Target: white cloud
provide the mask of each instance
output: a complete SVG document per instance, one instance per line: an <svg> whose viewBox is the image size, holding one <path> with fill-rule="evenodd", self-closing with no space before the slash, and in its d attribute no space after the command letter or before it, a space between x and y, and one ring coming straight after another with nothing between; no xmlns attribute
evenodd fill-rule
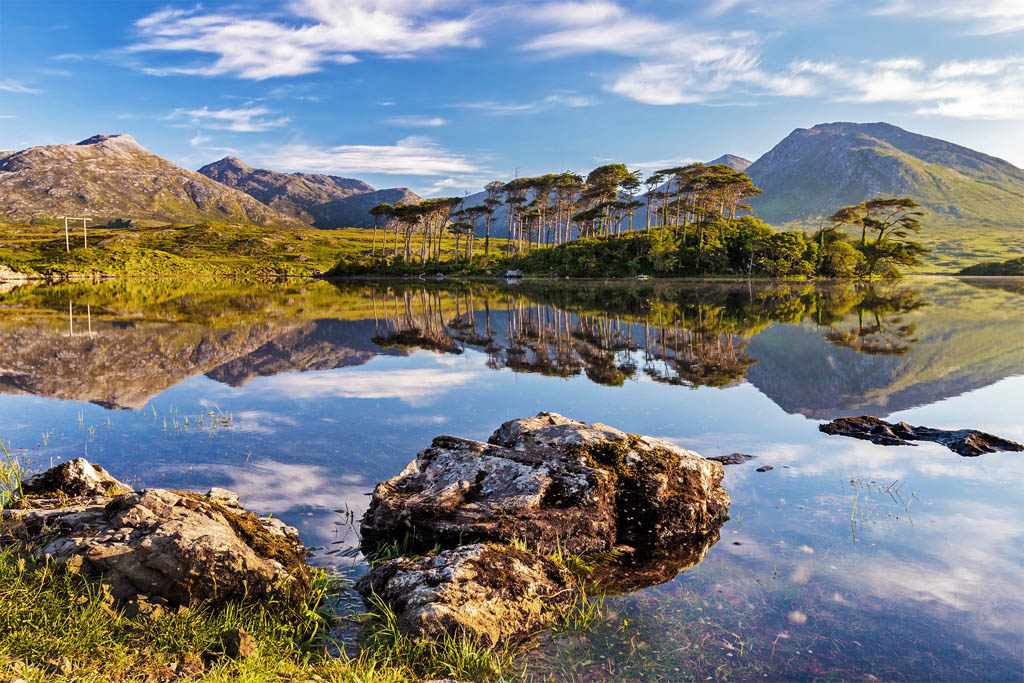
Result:
<svg viewBox="0 0 1024 683"><path fill-rule="evenodd" d="M6 120L18 118L14 115L4 114L0 114L0 119L4 119Z"/></svg>
<svg viewBox="0 0 1024 683"><path fill-rule="evenodd" d="M470 101L453 104L454 107L479 111L494 115L535 114L560 106L572 108L582 108L596 106L597 102L593 98L570 91L554 93L538 100L526 102L503 102L491 100Z"/></svg>
<svg viewBox="0 0 1024 683"><path fill-rule="evenodd" d="M1024 3L1019 0L886 0L875 10L875 14L888 15L907 15L915 19L928 18L953 22L967 26L970 32L985 35L1016 32L1024 30Z"/></svg>
<svg viewBox="0 0 1024 683"><path fill-rule="evenodd" d="M437 3L394 0L296 0L287 6L292 15L289 19L206 12L198 7L192 10L166 9L150 14L135 23L141 39L129 48L130 52L196 53L213 56L213 60L151 67L144 70L155 75L186 74L209 76L228 75L257 80L281 76L294 76L318 71L328 64L350 64L358 61L357 54L364 53L398 57L449 47L475 47L480 43L473 33L476 24L472 17L449 18L432 12Z"/></svg>
<svg viewBox="0 0 1024 683"><path fill-rule="evenodd" d="M26 86L19 82L11 79L0 80L0 91L22 94L39 94L44 91L37 89Z"/></svg>
<svg viewBox="0 0 1024 683"><path fill-rule="evenodd" d="M1024 57L1013 56L1008 58L948 62L929 68L918 59L863 61L853 65L830 62L798 61L791 65L790 72L793 77L811 77L817 79L820 90L830 93L835 101L871 103L893 102L913 104L915 113L973 119L1024 119Z"/></svg>
<svg viewBox="0 0 1024 683"><path fill-rule="evenodd" d="M443 175L475 172L477 168L467 157L447 151L428 137L410 136L390 145L342 145L331 147L320 147L304 144L291 144L276 148L270 152L256 155L256 161L275 164L274 168L356 174L363 173L422 175Z"/></svg>
<svg viewBox="0 0 1024 683"><path fill-rule="evenodd" d="M385 120L392 125L406 127L440 127L446 125L447 121L443 118L439 117L432 117L420 115L405 115L392 117Z"/></svg>
<svg viewBox="0 0 1024 683"><path fill-rule="evenodd" d="M310 399L330 396L335 397L365 399L396 399L411 405L421 405L472 382L480 376L477 371L457 371L423 368L381 371L375 370L310 372L276 376L265 380L267 386L280 395L295 399Z"/></svg>
<svg viewBox="0 0 1024 683"><path fill-rule="evenodd" d="M276 112L262 106L254 106L249 104L238 108L211 109L205 106L199 109L176 109L168 116L168 120L183 120L192 125L200 125L210 129L227 130L237 132L260 132L283 126L291 120L287 117L272 117Z"/></svg>

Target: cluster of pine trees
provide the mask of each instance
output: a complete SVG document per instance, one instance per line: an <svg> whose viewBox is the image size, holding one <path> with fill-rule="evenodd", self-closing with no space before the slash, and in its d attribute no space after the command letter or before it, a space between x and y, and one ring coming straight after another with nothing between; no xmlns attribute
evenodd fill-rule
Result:
<svg viewBox="0 0 1024 683"><path fill-rule="evenodd" d="M604 164L584 176L567 172L488 183L482 203L468 205L464 198L453 197L425 200L417 204L380 204L369 212L375 217L371 258L374 264L437 265L472 266L478 232L482 232L485 263L511 260L528 272L597 277L637 274L676 275L716 274L847 277L897 274L896 265L916 265L924 249L906 237L920 228L916 203L909 199L876 199L839 210L812 236L798 231L776 232L752 215L746 201L760 193L748 176L727 166L696 163L660 170L646 177L622 164ZM500 220L507 236L492 258L491 234ZM861 232L859 242L845 231L851 227ZM444 237L454 237L454 249L444 242ZM383 230L383 241L378 247L377 232Z"/></svg>

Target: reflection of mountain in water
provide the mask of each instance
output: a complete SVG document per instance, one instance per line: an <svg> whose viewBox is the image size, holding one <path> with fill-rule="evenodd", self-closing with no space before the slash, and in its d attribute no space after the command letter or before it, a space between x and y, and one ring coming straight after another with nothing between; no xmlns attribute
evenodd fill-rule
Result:
<svg viewBox="0 0 1024 683"><path fill-rule="evenodd" d="M800 325L775 325L754 337L746 350L759 362L750 369L746 379L785 411L819 419L828 419L851 414L887 415L982 388L1007 377L1024 372L1024 319L1018 302L998 290L970 293L948 280L927 293L932 305L898 320L894 327L911 323L914 330L901 353L866 353L828 341L834 328L825 328L806 322ZM848 320L843 327L848 330L857 328L857 322Z"/></svg>
<svg viewBox="0 0 1024 683"><path fill-rule="evenodd" d="M199 373L234 387L260 376L361 365L379 354L398 355L419 348L438 353L482 352L491 368L563 377L582 376L609 387L641 379L688 387L725 387L747 379L786 411L823 419L856 412L882 415L973 390L1024 370L1024 322L1017 295L1002 290L971 287L951 278L895 285L780 283L633 283L611 286L561 283L529 284L525 286L321 283L225 285L225 289L123 283L14 290L0 298L5 317L0 324L0 393L27 393L54 398L89 401L111 408L140 408L157 393ZM76 304L73 336L67 322L67 301L91 301L92 334L83 334L82 304Z"/></svg>
<svg viewBox="0 0 1024 683"><path fill-rule="evenodd" d="M373 321L315 320L271 339L252 352L226 362L205 374L212 379L236 387L243 386L256 377L269 376L287 372L325 370L361 365L380 354L393 355L392 351L380 349L370 340L374 333Z"/></svg>

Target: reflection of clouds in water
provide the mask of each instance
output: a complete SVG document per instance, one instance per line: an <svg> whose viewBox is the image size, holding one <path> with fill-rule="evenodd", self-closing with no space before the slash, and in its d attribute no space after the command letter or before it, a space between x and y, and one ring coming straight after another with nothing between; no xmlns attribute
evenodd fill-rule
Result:
<svg viewBox="0 0 1024 683"><path fill-rule="evenodd" d="M232 424L233 429L240 432L267 435L272 434L278 431L277 426L297 426L297 421L290 417L260 410L246 410L234 417Z"/></svg>
<svg viewBox="0 0 1024 683"><path fill-rule="evenodd" d="M394 398L410 405L423 405L438 397L472 382L480 377L479 371L454 371L424 368L420 369L376 370L337 370L284 375L268 378L261 384L261 390L270 390L288 398L303 399L333 397L367 399L383 399Z"/></svg>
<svg viewBox="0 0 1024 683"><path fill-rule="evenodd" d="M369 495L376 482L368 482L364 476L353 474L333 474L322 466L279 462L268 458L241 466L204 463L202 468L214 485L234 491L248 510L261 515L271 514L298 528L303 542L307 545L329 545L338 542L337 548L350 548L358 545L358 539L344 524L343 515L334 511L348 509L354 513L356 527L369 502ZM162 468L166 472L189 469L187 465L177 464Z"/></svg>

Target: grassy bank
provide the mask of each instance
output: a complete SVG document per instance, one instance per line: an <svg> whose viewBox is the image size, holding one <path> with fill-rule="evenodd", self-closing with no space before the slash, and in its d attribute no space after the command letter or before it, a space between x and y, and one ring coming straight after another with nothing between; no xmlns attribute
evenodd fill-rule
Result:
<svg viewBox="0 0 1024 683"><path fill-rule="evenodd" d="M958 274L964 276L994 276L1013 277L1024 276L1024 257L1019 257L1000 262L984 262L967 267L961 270Z"/></svg>
<svg viewBox="0 0 1024 683"><path fill-rule="evenodd" d="M372 231L355 228L328 230L292 228L272 228L226 223L209 222L192 225L176 225L123 229L98 228L89 230L87 249L80 227L71 234L71 250L67 250L63 226L41 225L0 225L0 266L31 277L62 278L80 276L230 276L241 277L264 276L310 276L326 271L341 261L357 263L364 261L372 252ZM454 250L455 241L447 237L442 244L442 250Z"/></svg>
<svg viewBox="0 0 1024 683"><path fill-rule="evenodd" d="M162 609L132 616L130 611L115 604L99 582L71 572L62 567L34 560L26 547L17 543L0 548L0 677L25 680L29 683L161 681L185 680L266 682L277 681L387 682L450 677L475 680L511 678L519 671L512 651L481 647L461 637L438 642L416 643L398 633L394 623L385 616L362 615L350 621L350 629L361 628L361 648L348 655L331 640L339 625L327 607L340 587L322 572L317 575L316 588L303 603L271 602L229 605L221 609ZM230 635L240 629L251 636L252 647L240 655Z"/></svg>

